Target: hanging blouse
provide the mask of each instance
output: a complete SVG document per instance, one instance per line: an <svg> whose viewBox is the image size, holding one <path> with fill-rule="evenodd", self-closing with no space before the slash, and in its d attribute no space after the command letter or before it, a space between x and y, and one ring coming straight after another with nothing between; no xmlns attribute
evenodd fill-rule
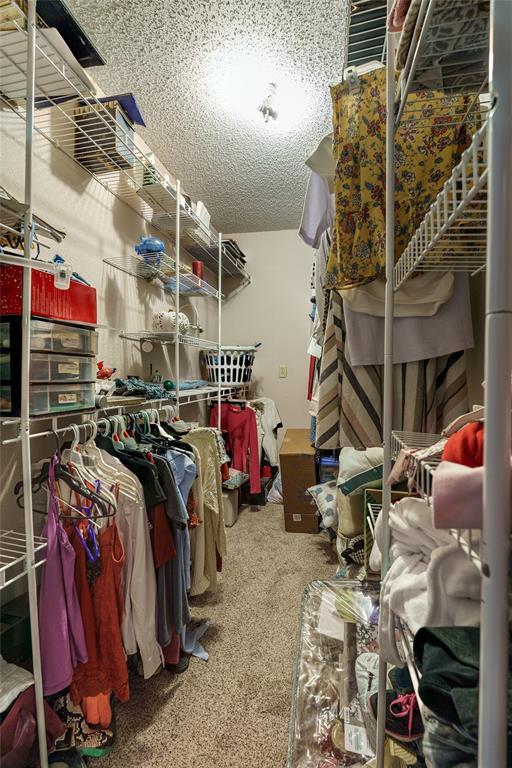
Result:
<svg viewBox="0 0 512 768"><path fill-rule="evenodd" d="M75 550L77 567L75 573L83 619L88 639L89 661L85 664L80 664L75 668L71 689L73 703L79 703L81 699L109 693L113 691L120 701L125 703L129 698L128 672L123 646L121 631L124 607L124 599L121 582L125 556L116 525L113 521L109 526L99 532L99 540L101 571L90 586L87 578L85 553L75 526L70 529L70 540Z"/></svg>
<svg viewBox="0 0 512 768"><path fill-rule="evenodd" d="M351 94L347 82L332 87L334 135L333 149L336 160L335 193L335 214L333 230L333 242L327 266L326 288L342 288L362 285L384 275L385 265L386 71L382 68L359 76L359 88ZM443 100L444 114L433 115L432 97L436 97L436 110L439 114L439 97L431 92L420 92L409 97L407 112L398 129L395 144L395 261L400 257L426 212L452 171L468 141L466 130L459 127L471 103L470 96L448 97Z"/></svg>
<svg viewBox="0 0 512 768"><path fill-rule="evenodd" d="M55 495L55 466L58 460L54 456L50 462L48 482L49 489L48 514L43 534L47 539L46 560L42 571L39 595L39 623L43 686L44 695L49 695L59 692L70 684L73 674L73 670L79 662L86 662L88 657L83 623L74 580L75 560L75 552L61 523Z"/></svg>

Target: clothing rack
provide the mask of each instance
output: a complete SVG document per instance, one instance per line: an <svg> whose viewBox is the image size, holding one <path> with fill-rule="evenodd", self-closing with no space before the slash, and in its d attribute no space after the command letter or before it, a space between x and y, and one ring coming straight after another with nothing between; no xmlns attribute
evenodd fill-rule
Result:
<svg viewBox="0 0 512 768"><path fill-rule="evenodd" d="M394 34L387 33L386 227L386 269L384 387L384 479L389 475L393 455L401 448L430 445L440 436L392 432L392 391L394 293L414 271L431 268L448 271L457 270L475 274L485 268L487 272L485 358L485 426L483 527L480 550L482 577L482 596L480 630L480 674L478 764L480 768L488 767L491 754L493 768L506 768L507 762L508 578L510 551L510 460L511 428L510 419L503 416L511 410L512 334L512 223L509 216L512 205L512 104L510 98L512 83L512 55L510 44L512 25L512 3L490 0L489 71L490 110L484 123L396 265L394 261L394 148L396 127L407 112L407 103L429 58L429 41L435 40L435 31L429 28L436 6L443 0L423 0L405 69L406 78L399 105L395 101ZM379 671L379 702L377 718L377 768L384 767L387 664L381 659ZM382 504L383 540L382 578L389 566L391 487L385 483ZM429 495L436 462L430 458L416 467L416 487L426 499ZM418 677L414 664L407 627L399 626L404 653L416 690ZM461 92L482 89L482 73L477 66L471 76L462 79ZM477 559L471 535L463 538L459 531L454 539L470 556ZM455 72L448 82L455 89ZM388 0L388 12L393 4Z"/></svg>

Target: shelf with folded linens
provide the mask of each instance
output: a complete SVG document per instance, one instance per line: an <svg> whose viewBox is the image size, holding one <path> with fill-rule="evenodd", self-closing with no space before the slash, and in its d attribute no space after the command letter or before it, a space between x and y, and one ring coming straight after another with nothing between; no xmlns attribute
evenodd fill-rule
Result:
<svg viewBox="0 0 512 768"><path fill-rule="evenodd" d="M455 168L394 267L393 286L395 291L415 272L431 271L461 271L475 274L485 268L486 260L487 216L487 121L475 134L470 146L464 151L460 162Z"/></svg>
<svg viewBox="0 0 512 768"><path fill-rule="evenodd" d="M132 208L149 223L167 236L176 236L178 192L166 173L158 169L152 155L114 104L103 100L92 80L76 61L56 30L38 25L36 31L36 55L34 139L42 138L49 141L81 166L101 185ZM2 108L9 109L22 119L26 119L26 83L28 67L26 17L21 8L12 0L10 6L20 12L0 33L0 79L2 86L0 101ZM179 195L179 230L181 246L193 257L202 259L207 268L217 270L219 265L219 235L213 227L205 224L184 196ZM249 278L244 265L228 248L222 246L222 274L226 277L241 277L247 282Z"/></svg>

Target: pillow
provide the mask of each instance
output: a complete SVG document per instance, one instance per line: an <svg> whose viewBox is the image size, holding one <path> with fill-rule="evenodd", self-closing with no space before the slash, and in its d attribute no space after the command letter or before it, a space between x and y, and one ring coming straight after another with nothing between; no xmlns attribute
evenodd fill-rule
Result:
<svg viewBox="0 0 512 768"><path fill-rule="evenodd" d="M338 515L338 534L343 537L349 539L364 532L364 496L360 495L356 496L345 496L338 487L336 503Z"/></svg>
<svg viewBox="0 0 512 768"><path fill-rule="evenodd" d="M307 493L311 495L315 502L319 513L322 518L324 528L332 528L336 530L338 526L338 516L336 500L336 481L329 481L326 483L318 484L307 489Z"/></svg>
<svg viewBox="0 0 512 768"><path fill-rule="evenodd" d="M338 488L347 496L363 494L364 488L371 488L382 487L383 463L383 447L372 447L361 451L351 447L341 448L339 460Z"/></svg>

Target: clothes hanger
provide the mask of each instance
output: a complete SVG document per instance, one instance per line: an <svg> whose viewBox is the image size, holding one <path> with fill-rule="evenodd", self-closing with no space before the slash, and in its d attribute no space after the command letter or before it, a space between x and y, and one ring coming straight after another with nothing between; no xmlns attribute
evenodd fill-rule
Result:
<svg viewBox="0 0 512 768"><path fill-rule="evenodd" d="M83 485L76 476L71 474L64 468L62 464L58 463L55 466L55 479L63 482L77 494L94 502L102 511L105 516L110 516L109 511L109 501ZM39 474L32 482L32 494L36 493L46 487L43 483L47 484L49 474L50 462L45 462L43 465ZM16 497L16 504L21 509L25 508L22 502L24 495L23 481L18 481L14 488L14 493ZM47 514L47 511L35 510L42 514Z"/></svg>
<svg viewBox="0 0 512 768"><path fill-rule="evenodd" d="M159 411L156 409L152 409L150 412L150 421L156 428L159 434L163 437L168 438L169 435L161 425ZM151 420L154 419L154 421Z"/></svg>
<svg viewBox="0 0 512 768"><path fill-rule="evenodd" d="M125 494L135 501L140 501L139 487L134 477L127 473L121 463L114 467L105 461L101 450L97 448L94 441L97 433L97 426L95 422L91 421L86 423L92 427L92 432L91 436L83 446L83 453L87 456L92 452L93 457L97 458L96 468L105 480L117 483Z"/></svg>

